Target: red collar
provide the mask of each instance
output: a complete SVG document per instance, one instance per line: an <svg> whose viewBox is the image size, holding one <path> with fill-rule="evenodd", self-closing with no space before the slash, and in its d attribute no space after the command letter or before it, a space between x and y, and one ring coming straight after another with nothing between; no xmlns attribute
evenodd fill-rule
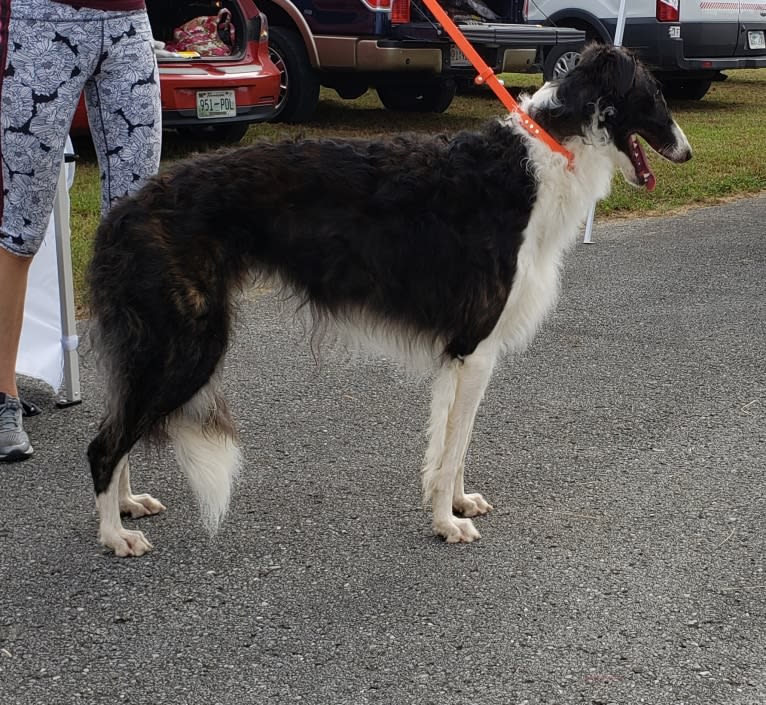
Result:
<svg viewBox="0 0 766 705"><path fill-rule="evenodd" d="M519 116L519 124L532 136L543 142L553 151L562 155L566 158L568 167L571 171L574 165L574 155L564 147L532 119L528 114L523 111L490 68L485 67L489 75L479 74L474 81L479 85L484 84L489 86L509 111Z"/></svg>

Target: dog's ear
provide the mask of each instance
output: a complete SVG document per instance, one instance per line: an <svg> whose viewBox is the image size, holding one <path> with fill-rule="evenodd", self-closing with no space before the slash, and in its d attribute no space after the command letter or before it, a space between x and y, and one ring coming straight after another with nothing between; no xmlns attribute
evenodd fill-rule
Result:
<svg viewBox="0 0 766 705"><path fill-rule="evenodd" d="M578 67L596 85L601 87L603 95L613 95L617 97L624 97L634 85L637 71L637 62L633 54L624 49L602 44L590 44L583 53Z"/></svg>
<svg viewBox="0 0 766 705"><path fill-rule="evenodd" d="M635 82L637 70L637 63L635 57L631 54L624 50L614 49L615 54L613 71L613 87L616 94L621 97L625 96L631 89Z"/></svg>
<svg viewBox="0 0 766 705"><path fill-rule="evenodd" d="M583 135L594 112L598 111L607 117L615 114L616 105L626 96L633 86L638 69L636 59L628 51L599 43L591 43L584 49L579 62L567 75L553 83L555 87L555 99L548 105L537 106L531 116L559 140L576 135Z"/></svg>

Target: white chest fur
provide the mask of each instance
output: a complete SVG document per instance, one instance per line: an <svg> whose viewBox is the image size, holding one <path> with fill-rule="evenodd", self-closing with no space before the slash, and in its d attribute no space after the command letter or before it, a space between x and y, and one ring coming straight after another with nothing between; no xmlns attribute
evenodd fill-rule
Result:
<svg viewBox="0 0 766 705"><path fill-rule="evenodd" d="M517 264L513 285L504 310L492 335L495 344L504 349L519 351L527 346L542 321L555 304L559 294L562 259L567 249L574 243L592 204L607 195L610 189L614 171L613 156L606 151L578 139L567 145L574 154L574 169L568 170L564 158L553 153L542 143L524 134L528 141L530 156L528 167L534 171L539 183L536 201L518 253Z"/></svg>

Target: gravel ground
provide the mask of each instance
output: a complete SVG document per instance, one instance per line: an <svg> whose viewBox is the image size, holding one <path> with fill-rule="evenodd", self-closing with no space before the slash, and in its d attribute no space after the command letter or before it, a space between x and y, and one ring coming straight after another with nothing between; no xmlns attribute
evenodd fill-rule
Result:
<svg viewBox="0 0 766 705"><path fill-rule="evenodd" d="M242 431L246 467L223 531L212 541L203 531L190 495L168 451L140 450L134 461L134 486L164 500L168 513L138 522L157 548L143 559L117 560L99 547L85 451L99 418L102 390L87 348L82 355L83 405L59 410L45 388L28 381L21 390L45 411L26 423L37 451L34 460L0 468L0 705L313 703L325 705L516 705L611 704L763 705L766 701L766 257L766 196L668 218L598 224L593 245L578 245L569 257L561 303L528 353L500 364L477 420L467 471L469 488L484 492L497 510L477 522L484 538L469 546L447 546L430 535L428 517L420 508L418 476L428 404L428 381L410 377L385 360L352 358L328 348L317 366L300 334L267 297L246 305L226 371L228 391Z"/></svg>

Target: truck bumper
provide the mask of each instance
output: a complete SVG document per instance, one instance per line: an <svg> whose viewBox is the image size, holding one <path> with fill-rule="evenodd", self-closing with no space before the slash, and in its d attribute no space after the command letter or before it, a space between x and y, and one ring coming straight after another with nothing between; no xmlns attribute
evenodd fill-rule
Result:
<svg viewBox="0 0 766 705"><path fill-rule="evenodd" d="M527 49L505 49L503 52L500 73L528 72L535 64L537 50L533 48Z"/></svg>
<svg viewBox="0 0 766 705"><path fill-rule="evenodd" d="M371 39L360 39L356 37L323 35L315 38L318 52L322 59L320 68L328 70L338 69L365 72L402 72L441 73L445 61L446 43Z"/></svg>
<svg viewBox="0 0 766 705"><path fill-rule="evenodd" d="M399 26L398 33L409 34L408 38L381 39L323 35L315 37L316 48L322 59L320 68L329 71L338 69L374 73L406 72L439 74L453 69L458 70L470 68L470 64L455 48L445 35L437 39L416 38L418 31L406 26ZM567 28L553 28L529 25L483 23L475 25L460 24L459 28L493 70L501 72L527 71L534 63L537 46L565 43L583 44L585 32ZM427 25L423 31L433 32L433 26Z"/></svg>
<svg viewBox="0 0 766 705"><path fill-rule="evenodd" d="M442 42L437 45L423 46L413 46L406 43L383 40L367 40L328 42L329 37L323 37L321 41L323 61L322 67L328 70L353 67L356 71L376 73L381 72L407 72L440 74L449 69L471 68L470 62L452 45ZM529 70L535 63L536 49L512 49L479 47L480 52L495 71L502 72L519 72Z"/></svg>
<svg viewBox="0 0 766 705"><path fill-rule="evenodd" d="M418 72L441 73L444 62L444 51L443 47L425 46L407 46L403 43L374 40L361 40L357 42L357 69L364 71L413 71Z"/></svg>

